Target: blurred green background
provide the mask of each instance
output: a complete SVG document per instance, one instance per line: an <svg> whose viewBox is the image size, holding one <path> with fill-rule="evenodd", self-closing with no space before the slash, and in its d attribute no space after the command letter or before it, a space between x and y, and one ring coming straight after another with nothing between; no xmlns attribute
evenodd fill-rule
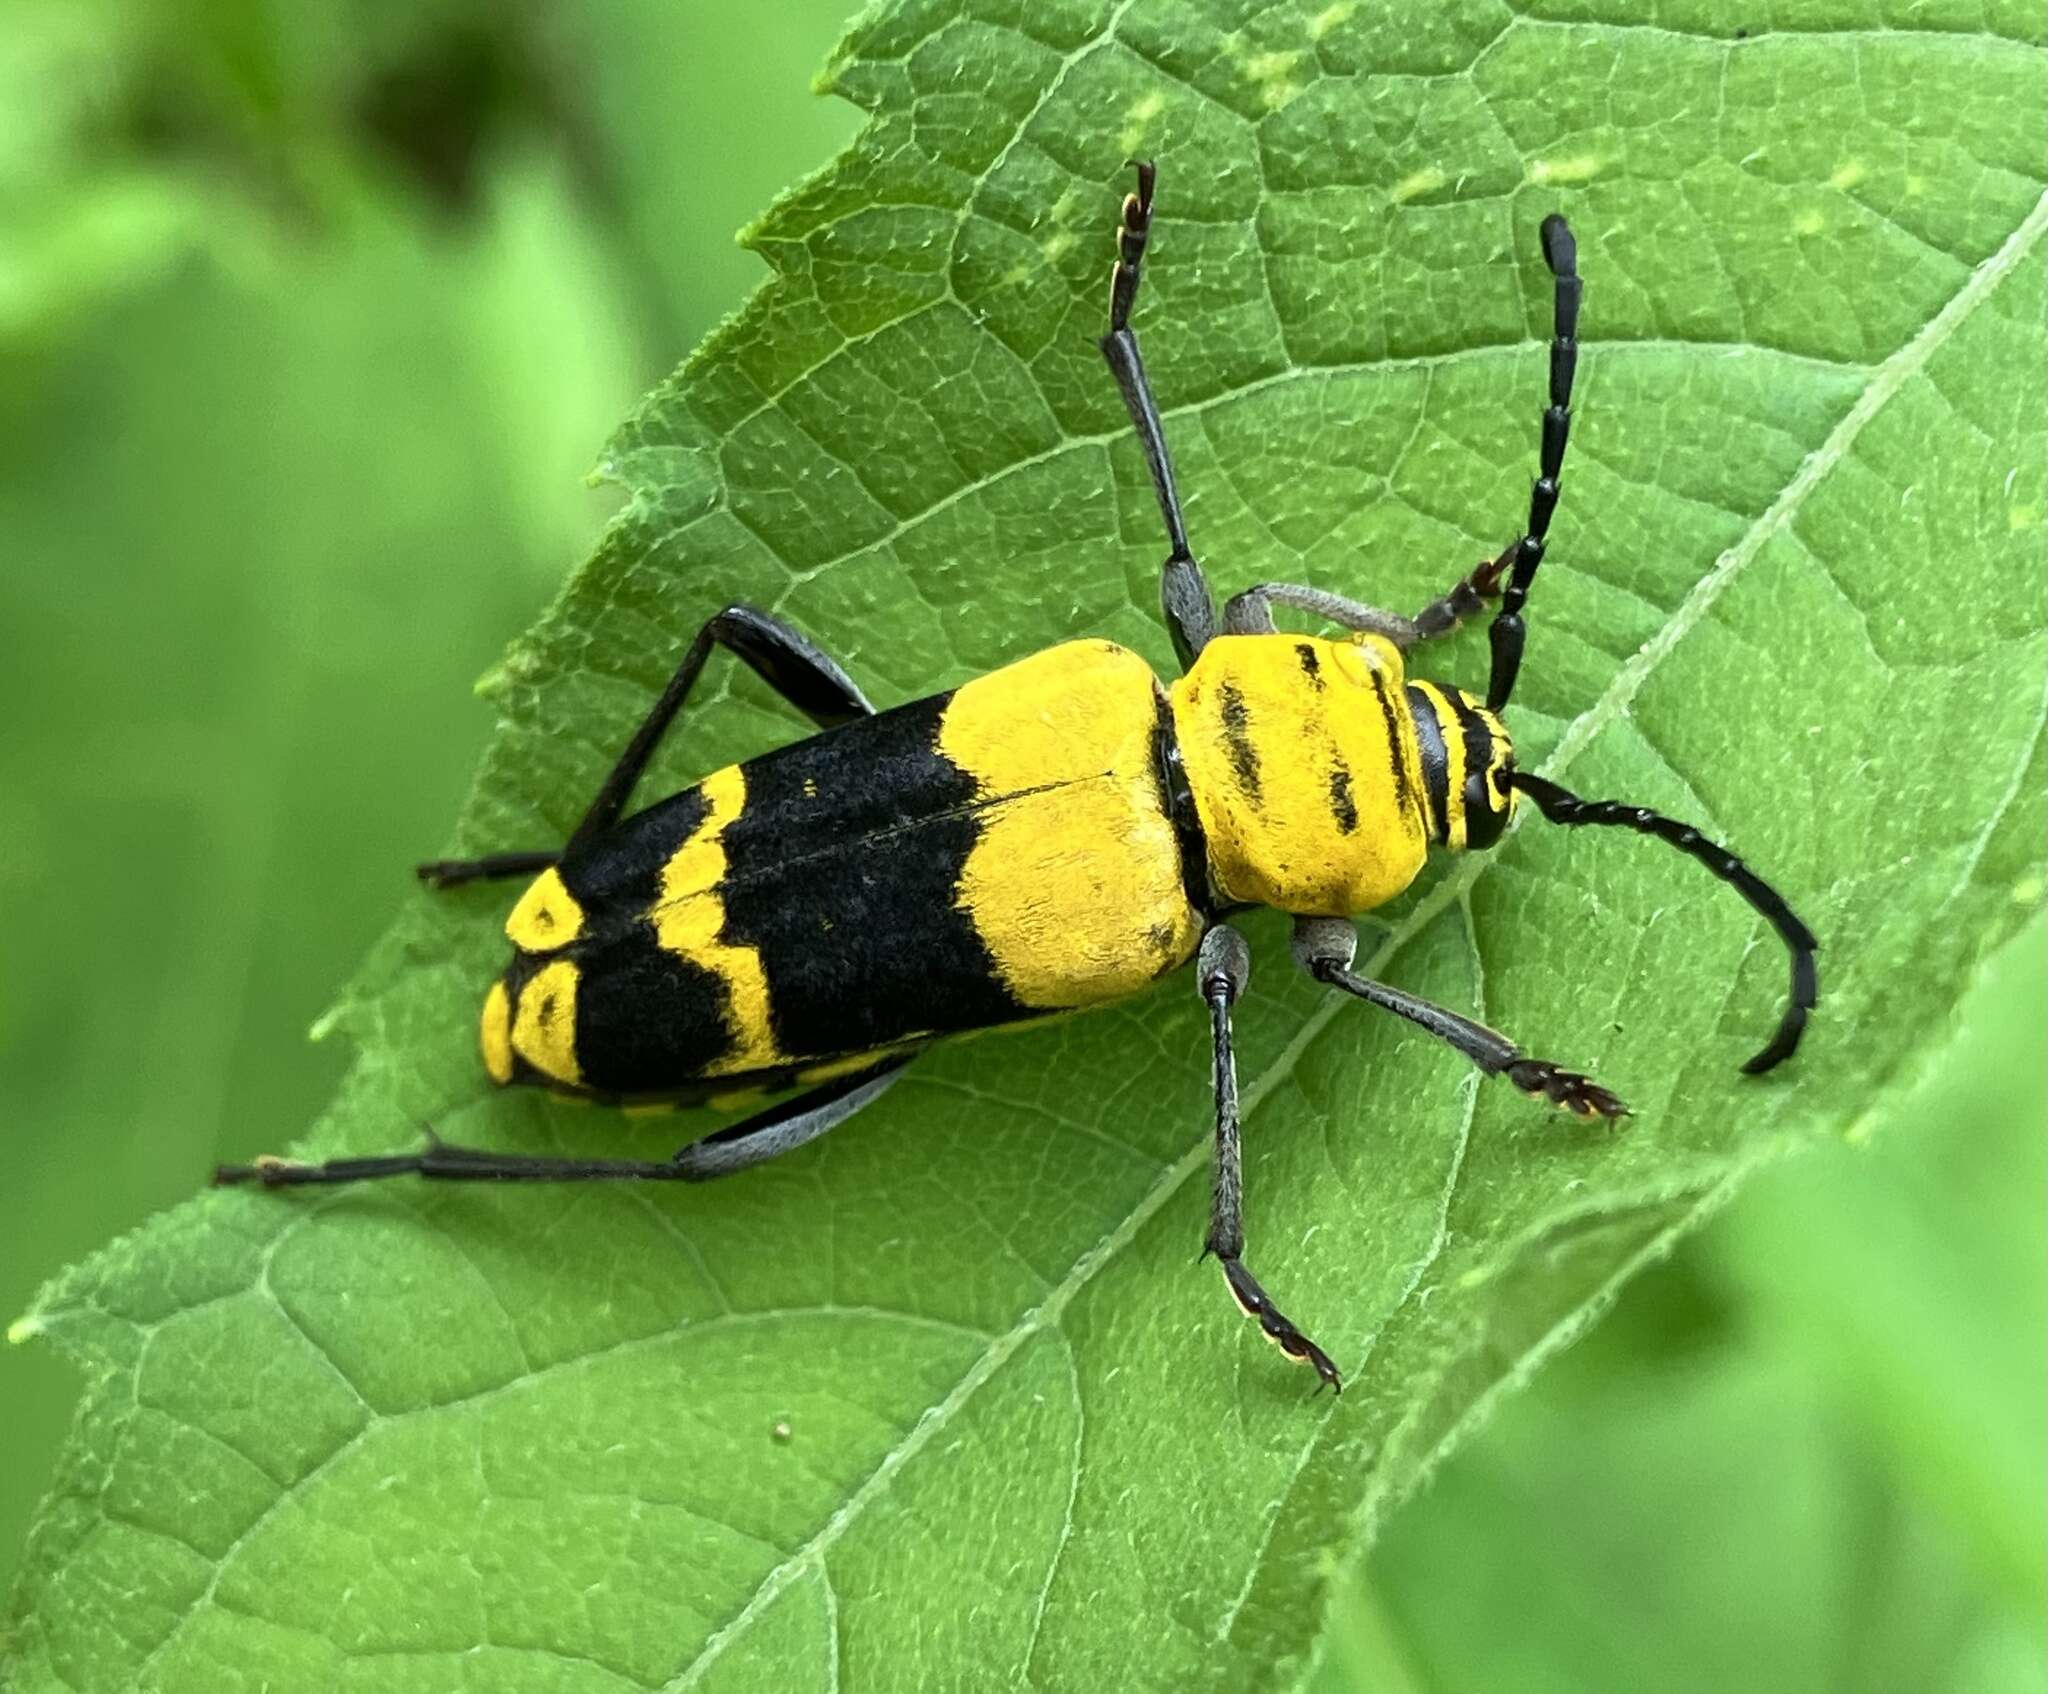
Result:
<svg viewBox="0 0 2048 1694"><path fill-rule="evenodd" d="M840 0L717 8L625 0L600 8L130 5L17 0L0 35L0 979L0 1059L10 1080L10 1154L0 1196L0 1304L19 1312L43 1275L198 1188L210 1163L275 1147L308 1122L347 1056L302 1038L442 841L490 722L469 688L584 552L616 500L584 479L611 427L763 274L730 234L853 132L857 114L806 92L842 24ZM1987 973L1940 1068L1845 1147L1780 1170L1625 1295L1613 1315L1466 1446L1346 1585L1317 1689L2040 1689L2044 1684L2044 1120L2048 1120L2048 942L2037 925ZM76 1398L69 1369L34 1346L0 1358L10 1440L0 1475L0 1568L10 1573Z"/></svg>

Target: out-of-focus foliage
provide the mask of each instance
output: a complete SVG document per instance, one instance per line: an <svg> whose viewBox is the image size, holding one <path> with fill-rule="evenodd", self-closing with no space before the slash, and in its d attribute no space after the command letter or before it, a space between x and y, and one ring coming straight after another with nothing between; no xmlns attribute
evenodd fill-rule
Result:
<svg viewBox="0 0 2048 1694"><path fill-rule="evenodd" d="M574 482L610 423L758 268L718 238L830 152L849 115L788 99L835 31L828 17L790 28L791 58L776 64L775 17L636 4L594 23L564 15L507 28L481 10L256 15L95 13L113 54L38 162L54 230L104 182L146 209L42 245L30 282L8 293L7 463L0 532L31 568L0 567L4 627L51 632L0 685L7 721L38 731L0 746L0 783L30 802L0 829L0 890L11 940L0 988L0 1042L22 1086L7 1292L190 1187L211 1152L270 1147L305 1117L332 1062L289 1043L378 925L408 858L439 840L482 724L460 693L546 593L607 504ZM1901 1392L1943 1321L1943 1221L1985 1210L1982 1192L1933 1206L1910 1253L1846 1270L1874 1198L1840 1184L1834 1239L1794 1200L1774 1235L1685 1255L1660 1300L1652 1289L1402 1525L1374 1575L1384 1632L1428 1686L1496 1686L1515 1667L1572 1688L1759 1663L1853 1674L1877 1661L1954 1687L2013 1687L2008 1596L2038 1582L2038 1553L1999 1504L2038 1408L1997 1378L2015 1353L1955 1338L1943 1398ZM1765 1616L1753 1661L1692 1652ZM1974 1146L1953 1170L2004 1170L2023 1134ZM1529 1591L1531 1567L1557 1573L1523 1632L1504 1596ZM1744 1537L1785 1550L1789 1580L1771 1592ZM1883 1520L1895 1476L1936 1496ZM1844 1319L1865 1284L1884 1289L1866 1334ZM1855 1632L1851 1592L1888 1627ZM1668 1525L1685 1508L1698 1533L1674 1544ZM1615 1567L1659 1586L1653 1608ZM1589 673L1605 654L1551 652ZM1786 1275L1816 1296L1787 1310ZM1331 1666L1370 1664L1343 1639Z"/></svg>
<svg viewBox="0 0 2048 1694"><path fill-rule="evenodd" d="M203 0L17 0L0 42L0 348L29 340L199 253L246 283L281 250L345 236L351 210L371 181L401 198L409 218L399 241L431 241L487 221L492 179L523 151L541 151L564 194L556 220L603 265L594 277L578 263L550 273L522 306L555 309L528 324L528 369L505 378L551 379L551 362L576 352L573 317L626 310L640 334L631 355L643 389L761 274L727 239L791 178L827 155L852 128L851 113L806 95L805 81L842 24L839 8L807 0L742 13L701 13L652 0L623 0L603 8L505 8L471 0L399 8L351 0L311 7L217 5Z"/></svg>

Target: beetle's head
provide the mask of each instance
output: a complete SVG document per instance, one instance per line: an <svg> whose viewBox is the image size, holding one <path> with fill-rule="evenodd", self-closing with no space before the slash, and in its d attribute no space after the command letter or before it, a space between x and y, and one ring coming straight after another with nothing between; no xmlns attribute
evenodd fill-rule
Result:
<svg viewBox="0 0 2048 1694"><path fill-rule="evenodd" d="M1513 812L1517 794L1510 781L1514 768L1513 742L1502 720L1478 698L1454 687L1416 680L1406 686L1406 696L1416 728L1432 842L1455 850L1489 848L1500 838Z"/></svg>

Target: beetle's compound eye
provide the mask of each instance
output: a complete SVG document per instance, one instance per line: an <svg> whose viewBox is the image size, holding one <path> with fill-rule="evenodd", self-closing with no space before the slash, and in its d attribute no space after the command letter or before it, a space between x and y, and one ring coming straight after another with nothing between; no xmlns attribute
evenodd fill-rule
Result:
<svg viewBox="0 0 2048 1694"><path fill-rule="evenodd" d="M1475 696L1458 689L1423 681L1409 683L1406 694L1417 736L1431 839L1437 844L1457 850L1488 848L1499 840L1513 811L1517 796L1510 780L1514 767L1513 744L1504 723Z"/></svg>
<svg viewBox="0 0 2048 1694"><path fill-rule="evenodd" d="M1484 764L1471 766L1464 793L1466 844L1471 849L1487 849L1499 840L1511 816L1516 795L1508 780L1515 766L1512 746L1498 720L1481 706L1480 710L1496 730Z"/></svg>
<svg viewBox="0 0 2048 1694"><path fill-rule="evenodd" d="M1498 842L1513 812L1516 795L1509 778L1514 769L1513 743L1502 720L1477 697L1461 692L1456 697L1461 730L1466 742L1468 775L1465 787L1466 834L1468 847L1481 850Z"/></svg>

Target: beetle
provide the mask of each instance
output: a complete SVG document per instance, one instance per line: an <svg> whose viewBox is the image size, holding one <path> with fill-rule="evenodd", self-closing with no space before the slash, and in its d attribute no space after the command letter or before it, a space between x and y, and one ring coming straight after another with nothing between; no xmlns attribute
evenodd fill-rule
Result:
<svg viewBox="0 0 2048 1694"><path fill-rule="evenodd" d="M1314 979L1414 1023L1487 1073L1588 1119L1626 1115L1614 1093L1458 1013L1354 972L1354 918L1408 888L1430 851L1492 848L1525 797L1552 823L1622 827L1665 841L1729 884L1778 932L1790 955L1791 994L1773 1037L1743 1068L1761 1074L1793 1055L1817 997L1816 938L1780 895L1730 852L1686 825L1641 807L1586 799L1517 766L1504 718L1525 648L1524 607L1547 544L1569 432L1582 284L1569 225L1554 213L1539 228L1554 295L1548 398L1524 533L1411 617L1304 584L1262 582L1217 608L1188 541L1163 427L1130 322L1152 225L1156 170L1142 162L1118 222L1104 353L1142 447L1168 539L1160 603L1182 674L1168 686L1133 652L1100 639L1067 641L937 695L879 712L835 660L780 617L736 603L703 624L564 847L419 866L430 886L530 877L505 926L513 957L483 1001L480 1049L490 1079L616 1105L693 1105L753 1090L784 1098L657 1161L516 1155L438 1141L415 1154L222 1167L219 1183L326 1184L410 1174L457 1180L701 1180L739 1171L816 1138L876 1099L932 1041L1123 999L1189 962L1209 1013L1215 1110L1212 1206L1204 1242L1236 1302L1285 1353L1340 1390L1337 1366L1276 1304L1246 1265L1232 1017L1249 977L1249 952L1230 915L1264 905L1293 916L1292 955ZM724 769L628 816L629 798L716 645L740 659L817 726L816 735ZM1494 602L1486 696L1406 675L1406 656ZM1330 636L1278 631L1275 605L1336 626Z"/></svg>

